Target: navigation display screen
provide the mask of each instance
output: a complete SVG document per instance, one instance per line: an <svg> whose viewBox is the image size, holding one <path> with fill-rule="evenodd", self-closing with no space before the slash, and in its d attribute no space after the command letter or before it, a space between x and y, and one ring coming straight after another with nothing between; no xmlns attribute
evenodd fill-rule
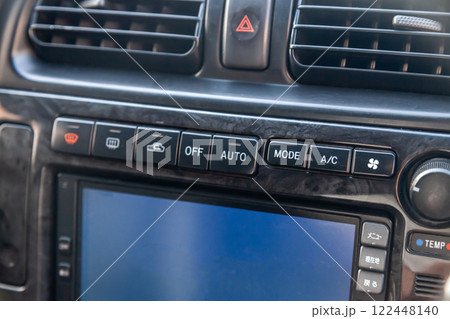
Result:
<svg viewBox="0 0 450 319"><path fill-rule="evenodd" d="M201 203L163 198L112 190L104 190L93 187L82 187L81 198L79 230L80 259L78 279L80 300L350 300L351 278L355 241L356 224L344 218L345 222L341 222L289 216L280 211L280 214L205 204Z"/></svg>

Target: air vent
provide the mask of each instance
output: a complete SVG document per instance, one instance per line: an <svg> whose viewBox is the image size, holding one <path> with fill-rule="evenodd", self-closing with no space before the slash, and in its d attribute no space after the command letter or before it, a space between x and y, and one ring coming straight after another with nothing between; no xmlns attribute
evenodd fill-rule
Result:
<svg viewBox="0 0 450 319"><path fill-rule="evenodd" d="M447 93L450 80L450 32L450 1L442 0L299 0L294 23L291 44L291 63L294 74L304 83L326 84L344 86L358 86L419 91L436 91Z"/></svg>
<svg viewBox="0 0 450 319"><path fill-rule="evenodd" d="M201 62L200 55L200 41L206 0L39 0L35 6L29 30L30 37L39 56L49 61L58 62L97 65L119 67L136 67L130 58L123 50L125 50L144 67L149 71L164 71L186 73L192 73L198 70Z"/></svg>
<svg viewBox="0 0 450 319"><path fill-rule="evenodd" d="M444 291L444 287L445 281L442 277L431 275L425 275L417 274L415 278L414 287L415 294L418 296L433 298L438 298L442 296Z"/></svg>

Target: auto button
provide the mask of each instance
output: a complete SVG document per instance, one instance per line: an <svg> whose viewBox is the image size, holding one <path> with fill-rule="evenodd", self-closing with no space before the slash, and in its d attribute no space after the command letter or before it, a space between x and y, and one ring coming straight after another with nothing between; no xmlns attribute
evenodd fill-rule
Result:
<svg viewBox="0 0 450 319"><path fill-rule="evenodd" d="M230 173L250 175L254 173L256 169L256 157L258 153L258 148L259 144L257 139L251 138L234 137L230 136L215 135L213 139L212 150L210 158L210 170L215 171Z"/></svg>

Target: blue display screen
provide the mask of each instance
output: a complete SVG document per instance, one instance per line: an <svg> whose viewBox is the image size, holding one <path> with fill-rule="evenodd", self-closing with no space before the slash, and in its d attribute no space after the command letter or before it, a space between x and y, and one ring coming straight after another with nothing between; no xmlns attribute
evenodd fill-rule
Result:
<svg viewBox="0 0 450 319"><path fill-rule="evenodd" d="M81 258L79 279L81 300L348 300L350 296L352 266L356 225L355 224L298 217L293 217L303 230L287 214L278 214L184 201L178 201L155 223L158 218L173 204L174 200L115 191L83 188L82 197L80 238L81 246ZM135 240L134 246L124 253ZM147 228L154 223L152 227L143 235ZM112 265L122 255L121 259Z"/></svg>

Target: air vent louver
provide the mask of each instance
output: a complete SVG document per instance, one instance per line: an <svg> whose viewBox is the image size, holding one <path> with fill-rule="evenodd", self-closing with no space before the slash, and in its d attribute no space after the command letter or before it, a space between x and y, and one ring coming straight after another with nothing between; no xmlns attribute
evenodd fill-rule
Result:
<svg viewBox="0 0 450 319"><path fill-rule="evenodd" d="M123 52L122 48L126 50L130 55L150 71L165 71L185 73L191 73L197 71L200 66L200 52L199 48L206 0L68 0L39 0L36 5L29 30L30 36L39 56L49 61L71 63L121 67L136 67L129 57Z"/></svg>
<svg viewBox="0 0 450 319"><path fill-rule="evenodd" d="M305 70L310 69L300 78L300 83L310 83L349 86L425 91L430 90L436 93L449 93L447 88L450 82L450 32L450 5L450 1L442 0L299 0L294 23L291 44L291 65L296 76L301 76Z"/></svg>
<svg viewBox="0 0 450 319"><path fill-rule="evenodd" d="M414 291L416 295L424 297L434 298L438 298L443 295L445 280L439 276L429 275L425 275L417 274L415 278L414 287Z"/></svg>

